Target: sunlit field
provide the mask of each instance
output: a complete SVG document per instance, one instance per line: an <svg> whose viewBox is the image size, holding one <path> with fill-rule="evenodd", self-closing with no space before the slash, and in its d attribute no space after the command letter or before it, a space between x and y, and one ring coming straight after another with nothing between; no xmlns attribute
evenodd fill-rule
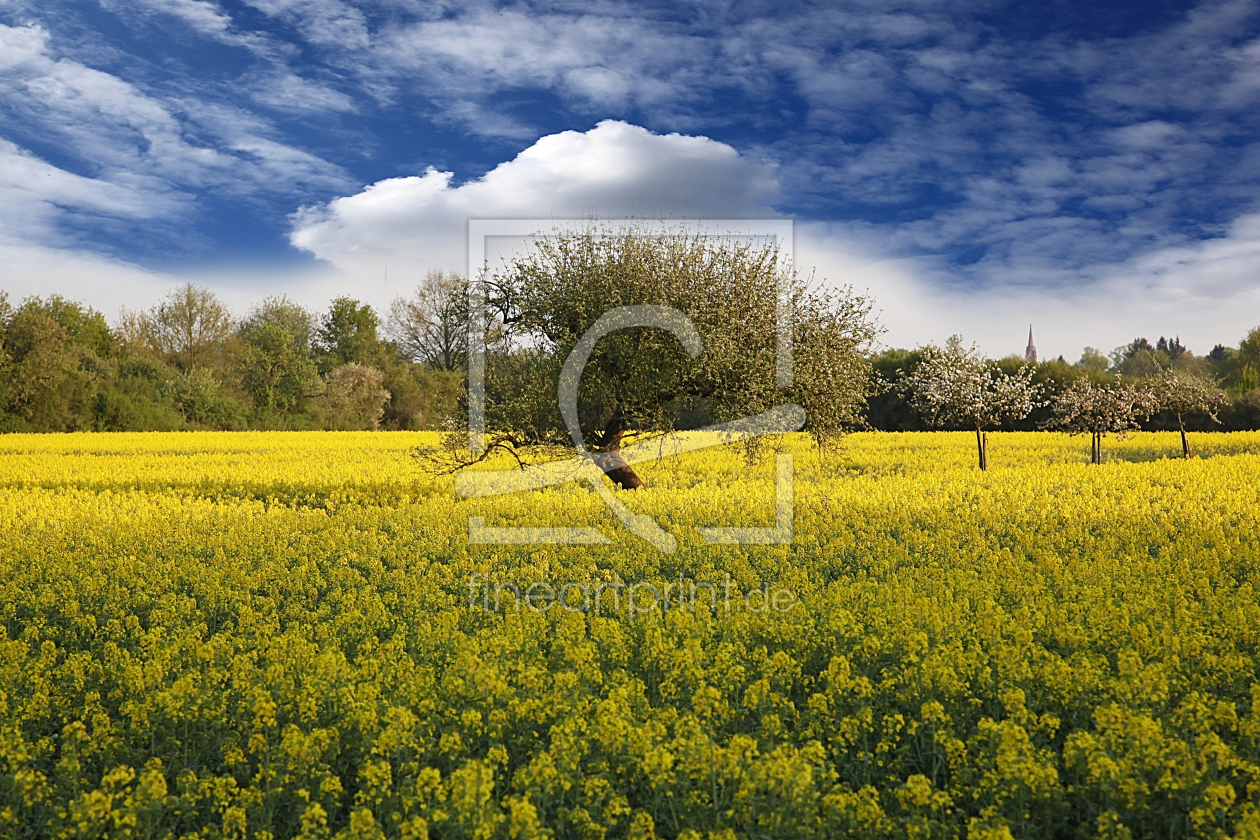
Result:
<svg viewBox="0 0 1260 840"><path fill-rule="evenodd" d="M412 450L438 442L433 433L124 433L114 435L0 436L0 837L380 838L674 837L1260 837L1260 433L1191 435L1196 458L1182 461L1177 434L1150 433L1104 442L1104 465L1089 465L1089 438L1045 433L989 434L989 472L978 471L973 434L854 434L826 454L793 436L793 543L786 545L707 545L698 528L776 525L774 452L751 464L732 446L637 465L647 487L616 496L678 540L669 555L628 533L589 486L576 482L509 496L461 500L450 477L427 474ZM470 545L470 516L492 528L597 528L607 545ZM509 468L506 457L477 468Z"/></svg>

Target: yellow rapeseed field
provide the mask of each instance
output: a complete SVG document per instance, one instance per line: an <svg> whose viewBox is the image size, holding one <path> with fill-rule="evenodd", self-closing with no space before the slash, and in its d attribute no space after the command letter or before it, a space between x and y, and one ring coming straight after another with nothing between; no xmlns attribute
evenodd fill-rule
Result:
<svg viewBox="0 0 1260 840"><path fill-rule="evenodd" d="M960 433L850 435L835 453L819 453L803 438L784 441L794 461L794 537L791 545L707 545L698 527L775 525L775 458L749 465L736 449L708 449L639 466L647 487L616 496L678 539L668 554L626 532L591 488L576 482L508 496L461 500L450 477L426 475L411 450L437 442L435 434L272 432L0 436L0 838L730 838L793 837L1260 838L1260 433L1195 435L1196 459L1181 461L1175 433L1106 441L1103 466L1088 465L1089 439L1045 433L990 434L990 471L974 469L974 437ZM469 544L471 517L489 527L598 528L607 545Z"/></svg>

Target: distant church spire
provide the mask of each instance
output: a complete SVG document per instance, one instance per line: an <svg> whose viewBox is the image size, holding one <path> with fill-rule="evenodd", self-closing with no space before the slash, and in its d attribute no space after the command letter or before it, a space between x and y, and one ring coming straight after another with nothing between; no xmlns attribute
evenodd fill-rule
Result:
<svg viewBox="0 0 1260 840"><path fill-rule="evenodd" d="M1036 363L1038 359L1037 351L1033 337L1032 325L1030 324L1027 348L1025 352L1025 359L1030 362Z"/></svg>

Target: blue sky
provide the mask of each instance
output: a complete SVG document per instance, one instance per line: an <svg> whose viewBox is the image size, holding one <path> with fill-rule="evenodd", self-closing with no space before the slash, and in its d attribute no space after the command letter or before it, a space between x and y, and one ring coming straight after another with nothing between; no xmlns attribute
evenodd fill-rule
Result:
<svg viewBox="0 0 1260 840"><path fill-rule="evenodd" d="M961 332L994 356L1020 350L1031 321L1043 351L1075 358L1085 343L1107 349L1136 335L1178 334L1200 354L1260 323L1260 3L991 2L843 3L440 3L297 0L0 0L0 287L15 297L55 291L87 301L113 317L119 306L147 306L185 277L211 285L239 310L266 294L286 293L318 309L334 294L351 293L383 307L427 268L462 269L468 217L701 216L724 218L789 217L796 221L798 262L828 281L868 288L882 307L888 343L908 346Z"/></svg>

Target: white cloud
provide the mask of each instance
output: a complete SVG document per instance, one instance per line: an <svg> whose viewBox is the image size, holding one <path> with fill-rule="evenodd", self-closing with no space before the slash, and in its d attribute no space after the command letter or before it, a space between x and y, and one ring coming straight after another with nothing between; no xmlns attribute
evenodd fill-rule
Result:
<svg viewBox="0 0 1260 840"><path fill-rule="evenodd" d="M333 46L342 49L361 49L367 47L370 41L367 23L362 11L338 0L245 0L248 4L268 15L278 17L296 25L308 41L315 44Z"/></svg>
<svg viewBox="0 0 1260 840"><path fill-rule="evenodd" d="M110 323L116 323L122 309L142 309L151 307L179 285L189 282L211 289L238 318L267 296L283 295L316 312L324 311L332 299L343 294L358 294L363 290L329 270L309 269L282 271L271 269L176 273L151 270L132 263L73 248L50 247L18 241L0 240L0 292L6 293L12 303L33 296L43 297L55 294L86 304L100 311ZM410 290L399 288L395 294Z"/></svg>
<svg viewBox="0 0 1260 840"><path fill-rule="evenodd" d="M452 186L453 173L430 170L423 175L379 181L356 194L298 212L291 242L371 285L388 264L391 275L406 276L433 266L464 271L467 220L471 218L581 218L595 216L749 217L775 215L768 205L777 189L773 165L744 159L731 147L703 137L659 135L623 122L606 121L587 132L568 131L546 137L473 182Z"/></svg>
<svg viewBox="0 0 1260 840"><path fill-rule="evenodd" d="M158 196L123 185L80 176L52 166L5 140L0 139L0 218L5 219L1 236L11 238L41 238L60 210L132 219L150 219L179 209L179 200L172 196Z"/></svg>
<svg viewBox="0 0 1260 840"><path fill-rule="evenodd" d="M187 213L189 209L188 197L172 192L163 192L81 176L50 165L8 141L0 139L0 289L22 284L24 294L36 293L30 288L34 275L17 267L33 262L62 262L56 255L58 248L73 249L84 247L87 233L111 226L120 234L128 225L152 223L165 217ZM83 279L72 274L64 278L70 288L81 287Z"/></svg>
<svg viewBox="0 0 1260 840"><path fill-rule="evenodd" d="M337 112L353 112L357 110L354 102L349 96L324 84L287 72L275 72L260 77L250 85L251 89L250 95L255 101L281 110L302 113Z"/></svg>
<svg viewBox="0 0 1260 840"><path fill-rule="evenodd" d="M323 71L268 60L249 67L239 89L185 76L177 99L67 59L38 27L0 27L0 91L26 130L74 160L57 170L17 146L0 148L0 214L33 242L54 242L95 219L122 221L180 215L199 191L307 200L308 188L355 190L336 167L291 145L238 99L241 92L272 109L352 113L354 83L381 105L427 98L444 122L483 136L532 141L540 132L521 97L542 99L548 113L580 120L635 112L657 129L715 134L714 126L739 124L731 136L759 138L777 171L706 137L654 134L621 122L544 137L482 178L461 185L450 172L389 179L296 215L291 242L343 269L338 290L382 301L385 264L396 287L424 267L463 268L465 221L470 217L773 215L767 206L783 193L801 213L841 222L801 226L804 258L813 252L823 273L873 285L894 343L908 345L962 331L996 354L1020 350L1031 319L1043 350L1073 358L1085 342L1107 349L1142 332L1179 334L1198 352L1254 326L1255 192L1260 156L1248 145L1260 86L1260 42L1244 40L1256 24L1254 2L1207 2L1172 22L1119 39L1046 36L1015 41L944 5L926 2L892 15L874 7L788 8L753 19L712 3L693 19L602 2L438 6L400 1L358 8L340 0L246 0L282 25L250 35L212 0L142 0L135 8L158 9L220 43L268 43L276 55L295 56L290 27L305 41L303 61L323 62ZM1235 217L1234 226L1214 239L1195 242L1209 226ZM341 75L338 91L319 83L330 65Z"/></svg>
<svg viewBox="0 0 1260 840"><path fill-rule="evenodd" d="M43 29L34 26L22 27L12 27L0 25L0 69L10 70L38 60L42 57L47 40L47 34Z"/></svg>
<svg viewBox="0 0 1260 840"><path fill-rule="evenodd" d="M216 3L205 0L127 0L126 4L113 0L99 0L103 7L122 15L142 14L151 16L167 15L178 19L194 31L221 43L244 48L261 56L274 56L280 48L264 35L239 31L229 14Z"/></svg>
<svg viewBox="0 0 1260 840"><path fill-rule="evenodd" d="M122 307L146 307L156 303L160 297L183 281L173 276L147 270L140 266L72 248L52 247L14 239L0 239L0 289L14 302L30 297L55 294L84 303L103 313L110 322L115 322Z"/></svg>
<svg viewBox="0 0 1260 840"><path fill-rule="evenodd" d="M47 32L38 26L0 27L0 89L23 134L60 151L67 162L56 166L9 139L0 138L0 288L18 297L56 293L81 299L112 315L120 304L145 307L181 279L99 254L114 241L134 241L140 237L184 244L195 239L196 200L205 190L245 200L261 191L283 195L307 194L308 189L346 188L350 183L335 166L272 138L267 122L238 109L195 100L160 100L117 77L52 54Z"/></svg>
<svg viewBox="0 0 1260 840"><path fill-rule="evenodd" d="M427 268L464 269L468 218L696 217L771 217L776 188L774 166L745 159L728 146L702 137L658 135L625 123L605 122L584 133L570 131L548 136L480 178L457 186L452 174L430 170L422 176L388 179L322 206L303 209L294 219L292 243L330 263L331 269L279 275L263 271L191 277L217 291L238 313L268 294L285 294L318 311L334 296L345 293L380 307L407 291ZM1247 215L1213 240L1153 248L1142 255L1119 263L1101 258L1073 272L1024 255L1003 278L981 284L963 281L938 259L893 257L886 240L873 226L798 222L795 249L798 267L817 269L817 281L869 291L882 311L886 345L909 347L961 333L994 357L1021 352L1031 321L1043 356L1077 358L1086 344L1106 351L1137 336L1177 335L1198 354L1219 342L1234 343L1260 319L1260 215ZM112 316L119 305L148 306L183 279L68 249L43 248L10 239L0 243L1 287L18 297L55 291L86 301ZM0 149L0 191L13 198L13 214L38 227L51 224L58 210L142 215L153 210L133 193L56 170L11 145ZM1029 167L1029 181L1053 180L1061 169L1052 162Z"/></svg>

